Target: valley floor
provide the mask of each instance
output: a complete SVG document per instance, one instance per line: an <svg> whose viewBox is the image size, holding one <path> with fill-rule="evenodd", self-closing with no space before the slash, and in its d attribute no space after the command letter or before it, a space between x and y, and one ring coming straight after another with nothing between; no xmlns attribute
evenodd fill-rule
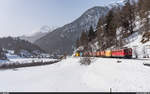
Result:
<svg viewBox="0 0 150 94"><path fill-rule="evenodd" d="M1 92L5 91L12 92L25 92L23 91L32 92L61 92L65 91L65 92L69 91L74 92L83 92L81 91L88 92L86 91L98 92L100 91L109 92L111 87L113 93L114 92L130 92L141 91L139 92L145 91L149 91L150 93L150 67L142 65L144 64L142 63L149 63L150 61L150 60L136 60L122 59L100 58L96 58L92 59L92 64L88 66L84 65L80 65L79 60L80 62L80 58L68 57L67 59L55 64L44 66L33 67L25 68L20 68L16 70L1 70L0 73L0 90ZM118 59L122 63L117 63Z"/></svg>

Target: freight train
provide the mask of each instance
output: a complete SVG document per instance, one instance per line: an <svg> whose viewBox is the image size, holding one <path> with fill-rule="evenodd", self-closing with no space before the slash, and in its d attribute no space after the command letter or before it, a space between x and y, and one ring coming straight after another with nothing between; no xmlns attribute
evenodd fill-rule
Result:
<svg viewBox="0 0 150 94"><path fill-rule="evenodd" d="M75 54L76 57L101 57L116 58L132 58L132 48L124 48L120 49L115 49L100 51L93 52L87 51L88 52L84 51L86 52L81 51L77 51Z"/></svg>

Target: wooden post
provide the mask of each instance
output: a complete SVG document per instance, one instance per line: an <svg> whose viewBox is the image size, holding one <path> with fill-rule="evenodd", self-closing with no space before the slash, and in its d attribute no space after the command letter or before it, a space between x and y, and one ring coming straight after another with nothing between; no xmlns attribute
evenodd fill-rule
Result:
<svg viewBox="0 0 150 94"><path fill-rule="evenodd" d="M110 87L110 92L111 94L112 90Z"/></svg>

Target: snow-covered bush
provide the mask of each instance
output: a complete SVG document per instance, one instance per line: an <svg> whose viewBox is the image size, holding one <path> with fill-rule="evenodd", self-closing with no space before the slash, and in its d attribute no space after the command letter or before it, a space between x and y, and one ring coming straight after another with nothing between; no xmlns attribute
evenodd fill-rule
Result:
<svg viewBox="0 0 150 94"><path fill-rule="evenodd" d="M90 65L91 63L91 58L89 57L84 57L80 59L80 61L81 65Z"/></svg>

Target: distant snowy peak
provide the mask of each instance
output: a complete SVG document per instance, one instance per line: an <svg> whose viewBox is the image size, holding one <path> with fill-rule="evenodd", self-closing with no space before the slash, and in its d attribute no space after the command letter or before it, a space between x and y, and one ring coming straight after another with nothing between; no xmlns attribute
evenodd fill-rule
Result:
<svg viewBox="0 0 150 94"><path fill-rule="evenodd" d="M46 25L45 25L41 27L32 31L30 34L26 35L20 36L21 39L26 40L32 43L33 43L37 40L44 36L50 32L51 32L56 28L54 27L50 27Z"/></svg>
<svg viewBox="0 0 150 94"><path fill-rule="evenodd" d="M52 28L48 27L50 26L45 25L39 28L34 30L29 34L26 36L34 36L40 33L47 33L52 31Z"/></svg>
<svg viewBox="0 0 150 94"><path fill-rule="evenodd" d="M113 2L108 5L107 7L110 9L113 7L122 6L128 1L126 0L121 0L119 1Z"/></svg>
<svg viewBox="0 0 150 94"><path fill-rule="evenodd" d="M122 0L118 1L115 3L120 4L125 4L123 3L127 2L127 0Z"/></svg>
<svg viewBox="0 0 150 94"><path fill-rule="evenodd" d="M40 29L41 32L47 32L52 29L48 26L42 26Z"/></svg>

